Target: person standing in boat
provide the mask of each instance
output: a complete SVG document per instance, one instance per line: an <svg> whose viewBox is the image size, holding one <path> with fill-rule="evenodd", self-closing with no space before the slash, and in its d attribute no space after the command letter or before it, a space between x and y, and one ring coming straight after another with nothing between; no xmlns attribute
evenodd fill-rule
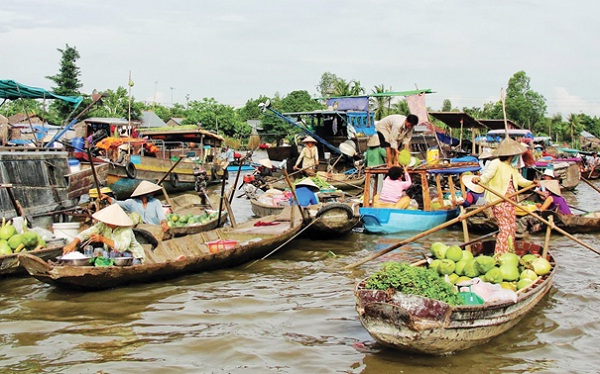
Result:
<svg viewBox="0 0 600 374"><path fill-rule="evenodd" d="M296 197L300 206L305 207L311 205L315 205L319 203L316 193L320 192L320 188L312 181L310 177L308 177L298 182L295 186L295 191ZM293 202L293 197L291 197L290 202L292 205L296 203Z"/></svg>
<svg viewBox="0 0 600 374"><path fill-rule="evenodd" d="M160 225L163 232L167 232L169 228L167 220L161 202L152 195L157 191L162 190L162 186L143 180L137 187L132 194L130 199L120 201L112 198L106 195L102 195L103 199L107 199L108 202L117 204L131 215L135 224L142 223L156 225Z"/></svg>
<svg viewBox="0 0 600 374"><path fill-rule="evenodd" d="M406 168L403 169L399 166L392 166L388 172L388 176L384 179L382 188L380 193L374 196L373 201L373 207L383 208L406 209L410 203L410 198L405 192L412 184L410 175L406 170ZM404 175L404 181L402 178Z"/></svg>
<svg viewBox="0 0 600 374"><path fill-rule="evenodd" d="M304 169L302 173L307 176L312 176L316 175L317 168L319 163L319 159L318 150L316 146L317 142L315 139L308 135L303 141L305 145L300 154L293 168L295 170ZM301 166L299 169L299 164Z"/></svg>
<svg viewBox="0 0 600 374"><path fill-rule="evenodd" d="M143 247L136 239L132 228L134 223L118 204L113 204L93 214L92 218L99 221L91 227L79 233L74 240L63 247L63 255L74 251L78 244L89 240L95 243L102 243L106 251L113 250L120 252L130 252L134 259L134 264L140 264L144 262L145 256Z"/></svg>
<svg viewBox="0 0 600 374"><path fill-rule="evenodd" d="M414 127L417 125L419 120L417 116L412 114L405 116L396 114L387 116L382 119L375 124L375 128L377 132L381 146L386 148L386 158L388 166L398 165L399 144L403 145L405 149L410 151L410 143Z"/></svg>
<svg viewBox="0 0 600 374"><path fill-rule="evenodd" d="M481 183L487 186L491 189L505 196L515 193L518 187L526 187L536 182L525 179L521 174L517 167L519 165L521 154L526 151L526 147L510 138L506 138L500 143L498 147L493 153L497 158L490 162L480 177L473 177L472 182L476 184ZM516 206L504 201L492 207L492 212L498 223L499 231L496 242L495 254L499 254L511 252L510 243L514 241L516 232ZM497 202L501 198L486 190L484 194L485 198L488 203L492 203Z"/></svg>

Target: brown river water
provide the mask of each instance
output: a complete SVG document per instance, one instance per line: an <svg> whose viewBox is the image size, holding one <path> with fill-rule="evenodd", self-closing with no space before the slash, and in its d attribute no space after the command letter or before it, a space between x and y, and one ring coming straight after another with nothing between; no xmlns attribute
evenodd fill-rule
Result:
<svg viewBox="0 0 600 374"><path fill-rule="evenodd" d="M599 256L565 237L553 235L551 248L559 266L552 290L532 312L510 331L479 347L444 357L421 356L392 350L376 344L359 322L354 307L353 287L358 280L379 268L382 261L392 258L409 260L425 250L432 241L461 242L460 230L444 230L366 264L354 271L346 271L342 267L395 243L401 235L378 236L354 233L344 238L320 241L303 238L295 240L268 258L250 266L185 276L174 280L98 292L84 293L59 290L30 278L4 279L0 281L0 373L359 373L530 373L600 373L600 287ZM600 210L599 194L582 182L575 193L565 194L572 205L588 210ZM234 199L234 209L238 223L251 217L249 200ZM579 239L600 250L600 241L596 235L577 235ZM533 236L540 242L544 236Z"/></svg>

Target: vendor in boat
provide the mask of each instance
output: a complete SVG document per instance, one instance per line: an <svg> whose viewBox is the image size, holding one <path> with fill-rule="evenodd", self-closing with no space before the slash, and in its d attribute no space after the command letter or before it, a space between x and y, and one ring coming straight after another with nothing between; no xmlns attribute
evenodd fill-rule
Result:
<svg viewBox="0 0 600 374"><path fill-rule="evenodd" d="M312 181L310 177L308 177L298 182L295 186L295 191L296 197L300 206L305 207L311 205L315 205L319 203L316 193L320 192L320 188ZM290 203L294 205L293 198L290 198Z"/></svg>
<svg viewBox="0 0 600 374"><path fill-rule="evenodd" d="M130 199L120 201L112 198L106 195L102 195L103 199L107 199L111 204L116 203L131 215L135 224L142 223L156 225L160 225L163 232L167 232L169 228L167 220L161 202L152 195L157 191L162 190L162 186L143 180L137 187L132 194Z"/></svg>
<svg viewBox="0 0 600 374"><path fill-rule="evenodd" d="M554 211L561 214L567 215L571 215L572 213L567 202L561 193L561 189L558 180L543 180L539 183L544 189L544 193L545 199L543 203L536 205L540 211Z"/></svg>
<svg viewBox="0 0 600 374"><path fill-rule="evenodd" d="M303 174L310 177L316 175L317 168L319 163L319 159L318 150L316 146L317 142L313 137L308 136L302 141L305 145L300 154L293 168L295 170L303 169Z"/></svg>
<svg viewBox="0 0 600 374"><path fill-rule="evenodd" d="M498 158L491 161L480 177L473 177L472 182L476 184L480 183L486 185L491 189L505 196L515 193L518 186L525 187L537 182L531 181L524 178L519 171L518 167L521 160L521 156L527 147L510 138L506 138L500 143L498 147L492 154ZM504 201L492 207L492 212L498 223L499 231L496 242L495 253L500 254L511 252L510 244L515 239L516 227L516 206ZM497 202L501 198L486 190L484 194L487 203L492 203Z"/></svg>
<svg viewBox="0 0 600 374"><path fill-rule="evenodd" d="M405 167L403 170L400 166L392 166L389 171L387 177L384 179L382 188L380 193L375 195L373 199L373 207L383 208L406 209L410 203L410 198L405 192L412 184L411 178Z"/></svg>
<svg viewBox="0 0 600 374"><path fill-rule="evenodd" d="M471 174L472 175L464 175L460 178L462 182L467 189L462 206L466 208L472 205L476 205L480 199L484 199L484 188L479 185L473 183L472 180L476 176Z"/></svg>
<svg viewBox="0 0 600 374"><path fill-rule="evenodd" d="M142 246L136 239L132 228L133 222L118 204L113 204L93 214L92 217L98 221L95 225L79 233L72 242L64 246L63 251L63 255L74 251L79 244L88 240L95 243L102 243L106 250L114 250L120 252L130 252L134 259L134 264L140 264L144 262L145 254Z"/></svg>
<svg viewBox="0 0 600 374"><path fill-rule="evenodd" d="M386 150L380 147L380 142L378 134L371 136L367 144L367 150L365 156L365 163L367 167L371 167L381 165L386 163Z"/></svg>
<svg viewBox="0 0 600 374"><path fill-rule="evenodd" d="M266 158L264 159L260 159L259 162L260 166L257 168L258 174L259 176L264 177L268 177L272 176L272 170L273 166L270 160L271 159Z"/></svg>
<svg viewBox="0 0 600 374"><path fill-rule="evenodd" d="M399 144L403 144L405 150L409 150L411 140L414 127L417 125L419 120L417 116L412 114L405 116L396 114L385 117L376 123L375 127L381 146L386 148L386 158L389 168L393 165L398 165L398 151Z"/></svg>

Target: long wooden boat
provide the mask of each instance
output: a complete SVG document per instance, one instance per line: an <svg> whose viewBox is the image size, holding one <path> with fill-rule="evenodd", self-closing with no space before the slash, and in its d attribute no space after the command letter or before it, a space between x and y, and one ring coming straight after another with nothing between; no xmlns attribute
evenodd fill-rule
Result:
<svg viewBox="0 0 600 374"><path fill-rule="evenodd" d="M361 323L374 339L384 345L400 350L435 355L442 355L470 348L482 344L512 328L535 307L550 290L556 269L555 261L549 254L547 258L553 266L550 273L540 278L531 285L517 292L517 302L485 303L481 305L472 305L452 306L439 301L423 297L389 291L365 290L365 279L355 286L356 307ZM525 242L516 242L515 252L520 255L527 253L540 253L540 246ZM479 253L477 248L484 249L484 253L488 253L491 248L493 253L494 242L486 242L482 245L474 247L473 253Z"/></svg>
<svg viewBox="0 0 600 374"><path fill-rule="evenodd" d="M347 234L360 222L361 216L358 208L358 204L349 202L325 202L303 208L305 213L305 225L311 225L307 230L307 234L312 237L327 238L336 238ZM268 205L260 202L256 199L250 199L252 210L255 216L262 217L280 212L284 209L284 207Z"/></svg>
<svg viewBox="0 0 600 374"><path fill-rule="evenodd" d="M535 164L536 169L535 177L539 178L546 167L551 164L553 167L553 171L556 179L558 179L562 188L566 190L574 190L580 182L581 176L580 166L581 160L580 158L571 158L567 159L554 159L551 161L537 161Z"/></svg>
<svg viewBox="0 0 600 374"><path fill-rule="evenodd" d="M263 257L295 236L302 227L302 217L298 209L290 207L284 210L281 214L248 221L235 227L221 228L205 232L163 241L153 249L147 244L143 244L146 254L145 263L140 265L99 267L89 266L66 266L46 262L28 254L19 255L20 260L31 276L43 282L62 288L90 291L118 287L133 283L152 282L180 276L185 274L236 266L251 260Z"/></svg>
<svg viewBox="0 0 600 374"><path fill-rule="evenodd" d="M329 173L322 171L318 171L317 176L320 180L315 182L319 185L325 183L329 185L331 189L346 190L358 189L363 188L365 181L365 175L356 173L352 174L336 173ZM270 184L272 188L283 190L289 188L285 180L282 180L278 177L276 182ZM293 180L294 184L304 179L304 177Z"/></svg>
<svg viewBox="0 0 600 374"><path fill-rule="evenodd" d="M23 275L27 274L27 271L21 265L19 257L19 253L14 253L9 255L0 256L0 277ZM29 255L38 257L44 261L53 259L62 254L62 250L64 243L63 241L55 241L53 242L48 242L47 247L25 252L29 254Z"/></svg>
<svg viewBox="0 0 600 374"><path fill-rule="evenodd" d="M558 213L554 213L554 220L558 226L562 228L566 231L570 233L595 233L600 232L600 213L596 213L579 215L566 215Z"/></svg>
<svg viewBox="0 0 600 374"><path fill-rule="evenodd" d="M467 162L445 165L421 165L408 171L414 185L420 186L420 196L419 209L401 209L377 207L372 207L372 201L377 190L377 174L387 174L389 169L385 167L366 168L365 172L366 178L363 201L363 205L360 209L365 231L369 233L386 234L413 231L424 231L430 229L456 217L459 212L454 179L464 172L473 172L480 169L479 164ZM434 204L431 198L429 185L430 181L434 184L434 188L437 193L438 204ZM446 194L450 196L450 205L442 202ZM443 188L444 182L441 178L447 178L447 189ZM464 185L462 188L464 197Z"/></svg>

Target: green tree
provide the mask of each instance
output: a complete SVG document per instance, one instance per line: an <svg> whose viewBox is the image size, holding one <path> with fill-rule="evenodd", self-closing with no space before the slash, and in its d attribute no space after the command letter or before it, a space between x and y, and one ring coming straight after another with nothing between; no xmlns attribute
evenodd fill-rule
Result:
<svg viewBox="0 0 600 374"><path fill-rule="evenodd" d="M316 87L317 91L323 98L327 98L333 96L334 91L336 82L340 79L335 74L328 72L322 73L322 75L318 85Z"/></svg>
<svg viewBox="0 0 600 374"><path fill-rule="evenodd" d="M80 95L79 89L83 86L79 81L80 69L76 64L76 61L81 57L75 47L71 47L67 44L65 49L57 49L61 54L61 59L59 73L53 76L46 76L46 78L51 80L57 85L51 90L60 95L67 96L76 96ZM50 107L55 111L55 113L59 120L57 123L61 120L67 121L69 118L74 108L71 104L58 100L54 100Z"/></svg>
<svg viewBox="0 0 600 374"><path fill-rule="evenodd" d="M129 102L130 98L127 89L121 86L119 86L116 91L106 90L103 94L100 105L96 105L95 109L90 112L90 117L119 118L129 118ZM135 97L131 97L131 119L137 119L141 118L141 112L143 109L143 104L135 101Z"/></svg>
<svg viewBox="0 0 600 374"><path fill-rule="evenodd" d="M401 114L406 116L410 114L410 111L407 104L406 100L402 99L396 101L392 104L390 113L388 114Z"/></svg>
<svg viewBox="0 0 600 374"><path fill-rule="evenodd" d="M544 97L540 94L532 90L530 86L530 79L524 71L519 71L512 76L509 80L506 95L506 107L507 117L524 127L531 128L544 117L547 108Z"/></svg>
<svg viewBox="0 0 600 374"><path fill-rule="evenodd" d="M448 112L452 111L452 105L450 100L449 99L445 99L443 102L442 108L441 111L444 112Z"/></svg>
<svg viewBox="0 0 600 374"><path fill-rule="evenodd" d="M375 120L379 120L387 115L390 110L391 98L390 96L376 96L370 98L370 104L374 109L374 114ZM385 88L384 84L374 87L373 92L375 94L381 94L387 92ZM388 90L391 91L391 88Z"/></svg>
<svg viewBox="0 0 600 374"><path fill-rule="evenodd" d="M44 110L42 102L34 99L23 99L6 101L1 107L1 114L7 117L21 113L37 114L43 116Z"/></svg>

